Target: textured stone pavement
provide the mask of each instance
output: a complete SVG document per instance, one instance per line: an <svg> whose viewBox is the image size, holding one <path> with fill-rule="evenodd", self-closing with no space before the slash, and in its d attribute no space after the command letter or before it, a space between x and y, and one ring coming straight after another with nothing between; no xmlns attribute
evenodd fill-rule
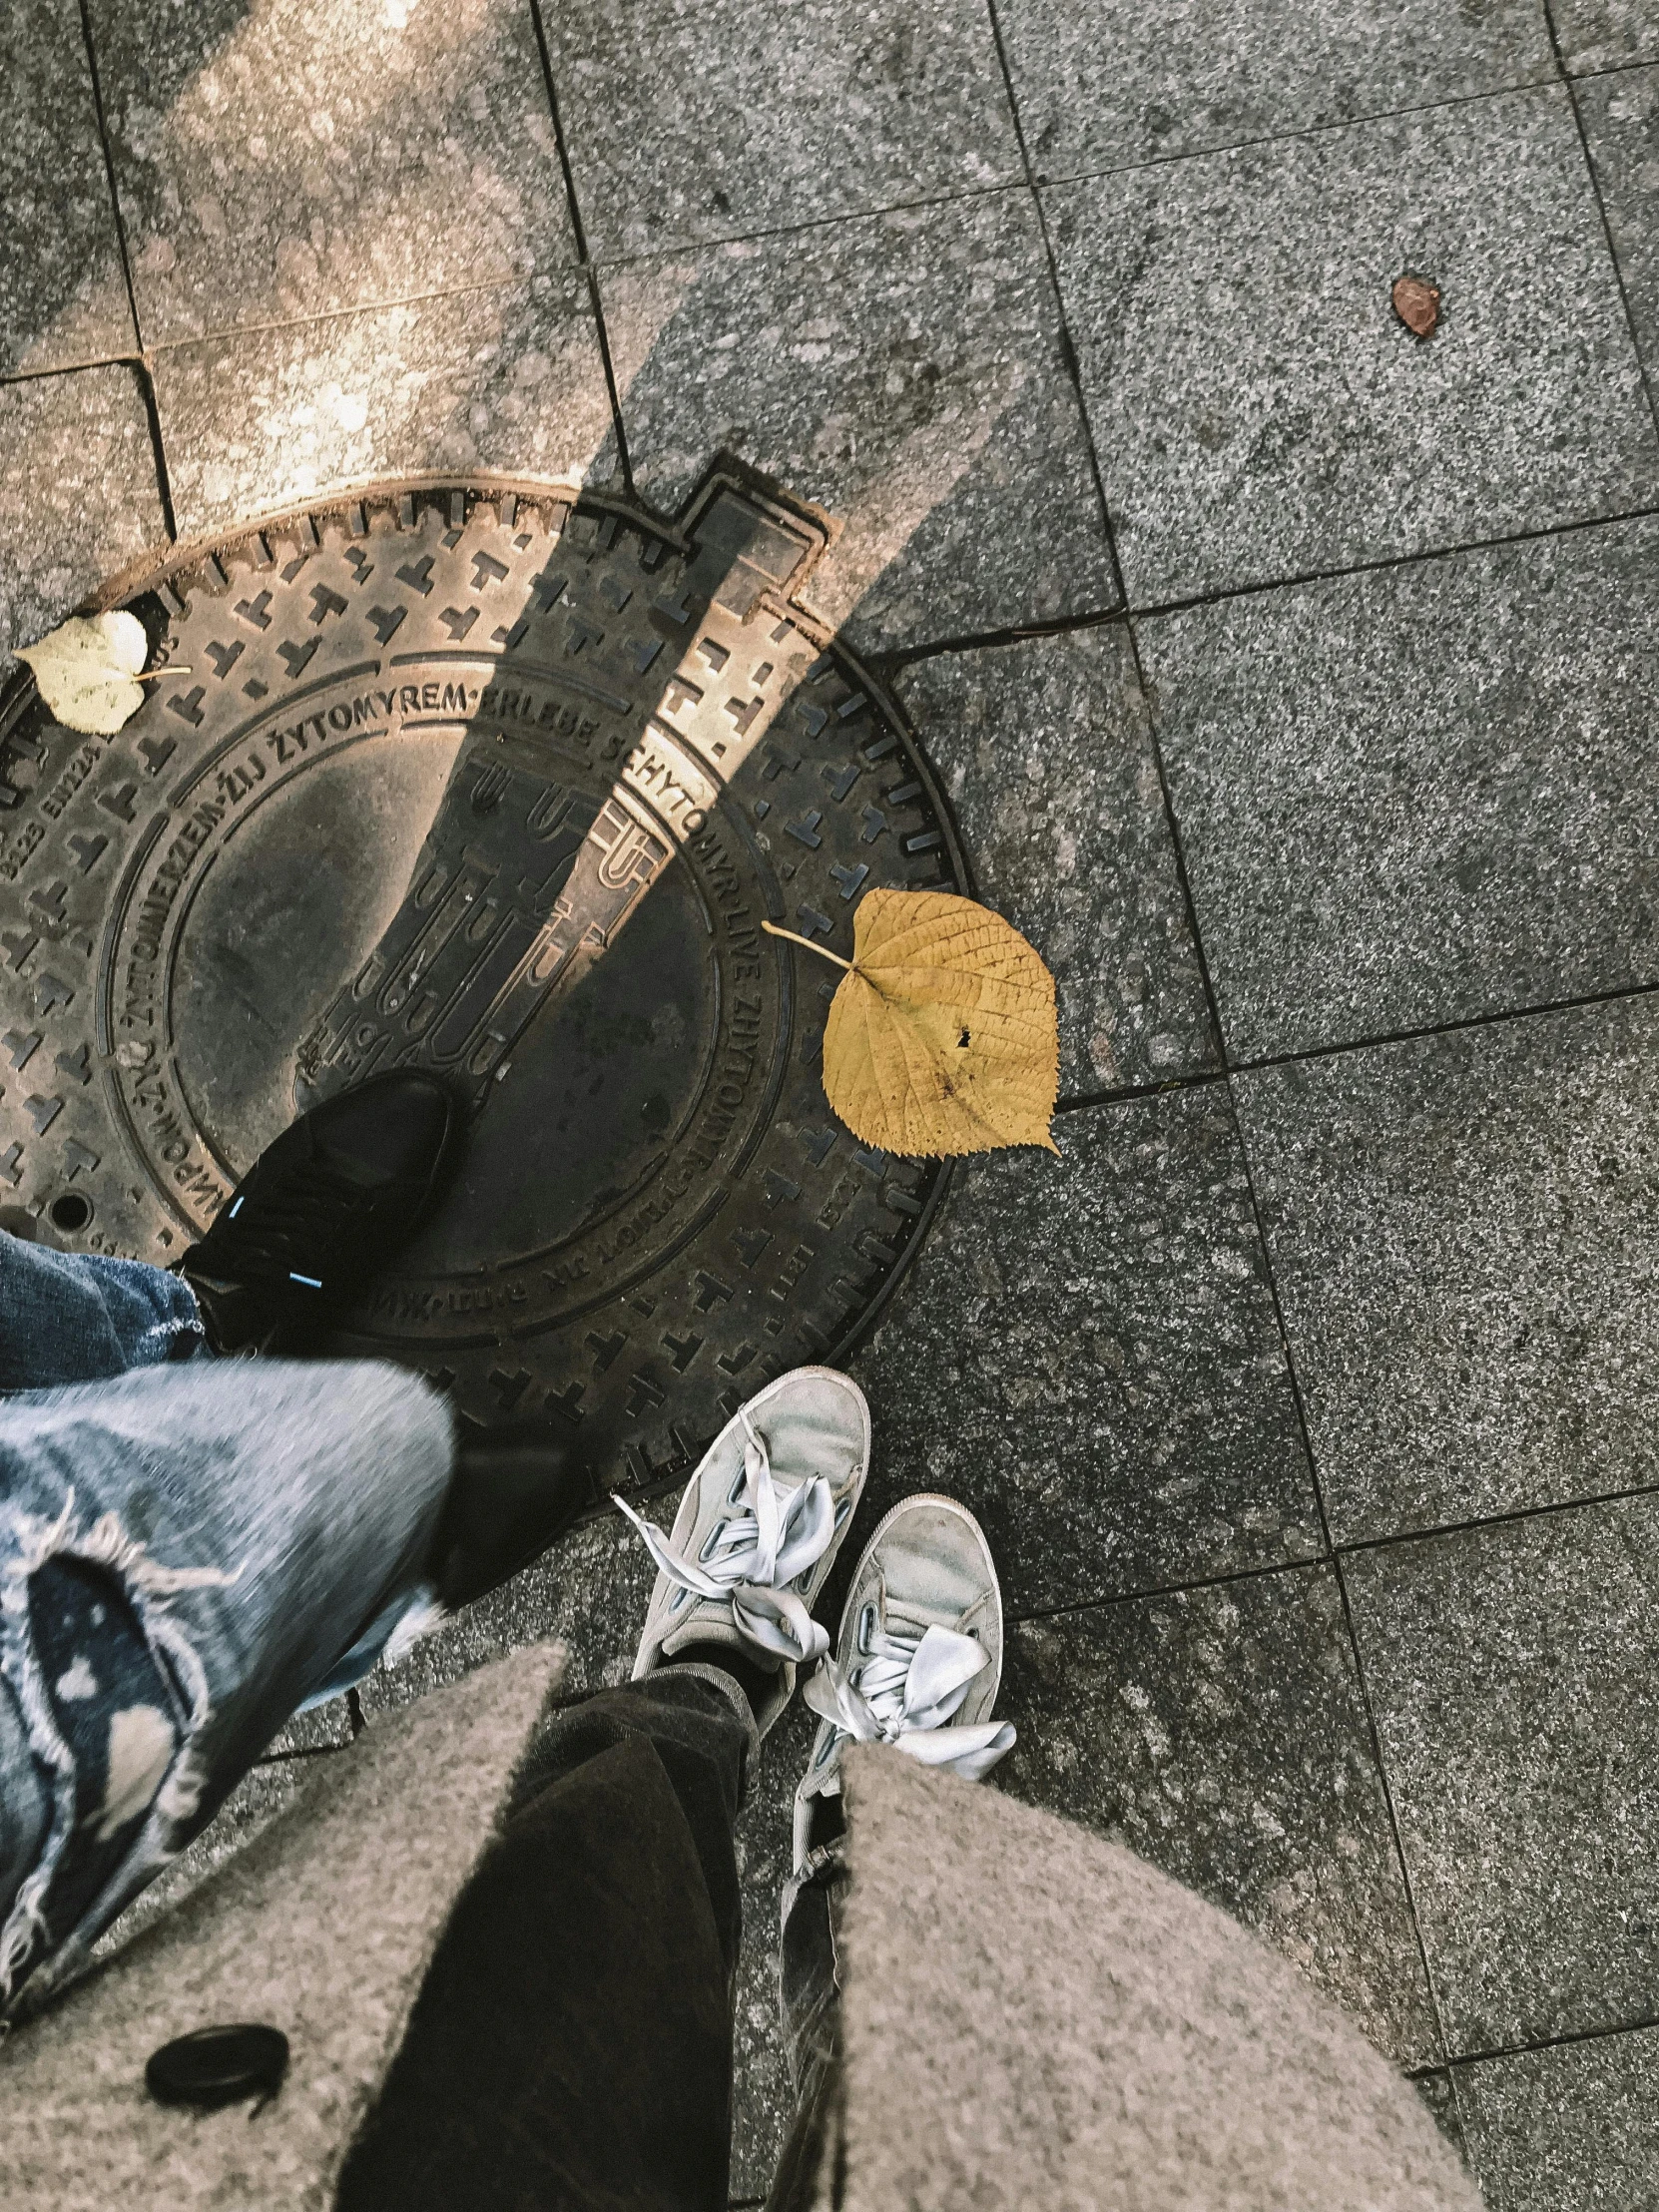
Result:
<svg viewBox="0 0 1659 2212"><path fill-rule="evenodd" d="M816 584L822 609L892 678L950 790L986 895L1045 948L1061 984L1062 1153L975 1162L857 1367L878 1420L871 1511L918 1482L954 1488L993 1533L1013 1617L1004 1701L1022 1736L1000 1783L1120 1837L1263 1930L1409 2071L1504 2212L1634 2212L1659 2198L1659 11L1650 0L1273 0L1222 10L1195 0L10 0L0 30L0 651L37 633L146 545L362 475L476 465L624 483L671 509L718 446L742 450L845 525ZM571 1640L574 1690L625 1674L647 1587L638 1550L596 1526L362 1695L364 1715L531 1633ZM783 1730L744 1832L750 1913L734 2191L762 2195L788 2103L773 2032L770 1953L802 1724ZM349 1727L340 1712L307 1722L241 1794L228 1829L259 1819ZM1408 270L1442 287L1440 328L1419 341L1390 312L1390 281Z"/></svg>

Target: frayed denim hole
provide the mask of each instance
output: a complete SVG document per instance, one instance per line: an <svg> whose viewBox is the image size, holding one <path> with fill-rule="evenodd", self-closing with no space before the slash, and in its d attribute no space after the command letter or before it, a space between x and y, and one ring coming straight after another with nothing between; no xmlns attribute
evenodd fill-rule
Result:
<svg viewBox="0 0 1659 2212"><path fill-rule="evenodd" d="M152 1809L177 1754L184 1730L171 1676L158 1665L133 1605L111 1569L72 1555L55 1554L37 1565L29 1581L29 1627L40 1678L55 1726L74 1762L74 1823L52 1873L43 1908L50 1942L61 1943L110 1881Z"/></svg>
<svg viewBox="0 0 1659 2212"><path fill-rule="evenodd" d="M111 1726L114 1715L137 1708L158 1709L178 1739L182 1706L172 1674L158 1666L137 1614L116 1576L105 1568L62 1553L41 1563L29 1580L29 1621L37 1662L56 1725L75 1757L79 1816L84 1820L103 1808L110 1779Z"/></svg>

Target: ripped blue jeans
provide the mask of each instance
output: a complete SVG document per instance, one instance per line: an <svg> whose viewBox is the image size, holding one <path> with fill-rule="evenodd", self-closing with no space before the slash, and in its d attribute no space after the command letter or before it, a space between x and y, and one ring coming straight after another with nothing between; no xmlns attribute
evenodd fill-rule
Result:
<svg viewBox="0 0 1659 2212"><path fill-rule="evenodd" d="M364 1671L413 1602L452 1468L450 1413L421 1381L381 1364L217 1360L206 1353L193 1294L180 1279L137 1263L54 1253L0 1233L0 2014L30 1985L30 2001L73 1975L114 1916L197 1834L298 1706Z"/></svg>

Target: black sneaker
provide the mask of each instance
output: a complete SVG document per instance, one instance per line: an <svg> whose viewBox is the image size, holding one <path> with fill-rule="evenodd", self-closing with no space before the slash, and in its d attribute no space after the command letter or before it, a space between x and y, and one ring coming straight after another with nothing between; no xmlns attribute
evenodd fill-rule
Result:
<svg viewBox="0 0 1659 2212"><path fill-rule="evenodd" d="M327 1100L302 1116L264 1152L203 1237L178 1264L200 1304L210 1342L222 1353L270 1345L278 1337L330 1319L423 1224L454 1162L463 1123L454 1101L439 1079L414 1070L392 1070Z"/></svg>

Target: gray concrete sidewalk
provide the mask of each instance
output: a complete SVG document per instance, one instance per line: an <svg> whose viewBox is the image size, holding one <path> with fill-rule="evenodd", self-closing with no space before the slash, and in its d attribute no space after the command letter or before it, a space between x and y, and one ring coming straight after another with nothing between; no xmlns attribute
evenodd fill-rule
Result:
<svg viewBox="0 0 1659 2212"><path fill-rule="evenodd" d="M671 511L718 447L735 448L845 524L814 587L821 611L889 674L951 792L982 890L1045 950L1061 986L1062 1153L975 1162L857 1366L877 1421L869 1512L920 1483L955 1491L987 1525L1013 1617L1004 1705L1022 1737L999 1782L1127 1841L1267 1934L1410 2071L1505 2212L1635 2212L1659 2197L1659 13L1649 0L1267 0L1252 9L1105 0L705 1L87 0L5 0L0 48L0 649L32 637L145 547L366 475L476 466L626 485ZM626 1673L648 1584L638 1547L595 1526L363 1696L366 1711L532 1633L570 1637L576 1690ZM735 2193L762 2196L786 2116L769 1955L806 1725L784 1728L744 1831L750 1898ZM324 1715L247 1786L234 1818L254 1818L346 1723ZM1413 337L1388 296L1405 271L1441 287L1439 329Z"/></svg>

